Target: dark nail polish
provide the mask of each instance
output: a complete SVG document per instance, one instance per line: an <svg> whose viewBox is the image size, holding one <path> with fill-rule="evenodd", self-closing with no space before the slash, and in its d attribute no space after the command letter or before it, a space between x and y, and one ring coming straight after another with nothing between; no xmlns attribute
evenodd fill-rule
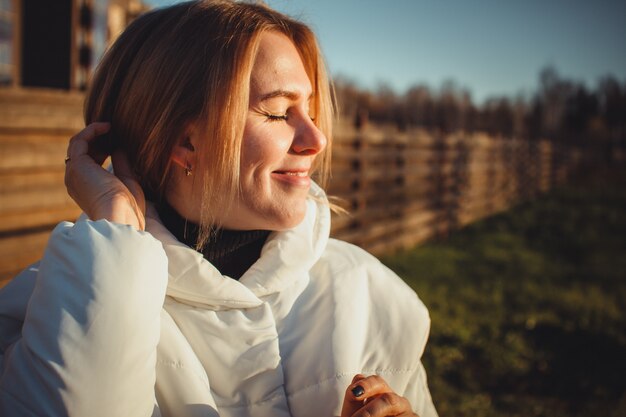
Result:
<svg viewBox="0 0 626 417"><path fill-rule="evenodd" d="M365 393L365 391L363 387L359 385L356 386L356 387L351 390L351 391L356 398L357 396L357 398L361 396Z"/></svg>

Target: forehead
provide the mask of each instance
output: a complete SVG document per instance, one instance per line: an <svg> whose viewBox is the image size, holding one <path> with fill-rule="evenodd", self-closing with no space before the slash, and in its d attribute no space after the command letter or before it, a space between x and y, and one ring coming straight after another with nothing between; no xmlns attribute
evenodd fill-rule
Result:
<svg viewBox="0 0 626 417"><path fill-rule="evenodd" d="M308 96L311 90L311 84L306 72L301 58L293 42L285 35L275 32L265 32L260 38L258 51L254 61L251 76L251 93L266 94L276 90L285 90Z"/></svg>

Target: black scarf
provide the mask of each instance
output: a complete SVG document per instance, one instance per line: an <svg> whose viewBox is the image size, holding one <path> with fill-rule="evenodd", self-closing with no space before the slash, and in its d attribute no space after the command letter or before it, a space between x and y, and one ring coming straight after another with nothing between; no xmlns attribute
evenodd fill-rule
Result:
<svg viewBox="0 0 626 417"><path fill-rule="evenodd" d="M198 251L223 274L238 280L260 256L262 248L270 232L266 230L251 230L247 231L219 229L212 233L207 242ZM182 217L165 201L156 206L159 215L165 227L181 242L195 249L199 230L198 225Z"/></svg>

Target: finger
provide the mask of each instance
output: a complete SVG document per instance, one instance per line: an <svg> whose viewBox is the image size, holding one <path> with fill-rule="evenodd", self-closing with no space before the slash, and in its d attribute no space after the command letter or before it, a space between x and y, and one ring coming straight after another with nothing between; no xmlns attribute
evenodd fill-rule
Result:
<svg viewBox="0 0 626 417"><path fill-rule="evenodd" d="M399 416L408 416L413 415L410 404L406 398L402 397L395 393L391 392L386 392L372 398L362 407L351 416L354 417L376 417Z"/></svg>
<svg viewBox="0 0 626 417"><path fill-rule="evenodd" d="M381 376L374 375L367 377L361 374L358 374L353 377L352 383L347 387L342 408L342 417L352 416L359 410L371 399L378 395L388 392L393 392Z"/></svg>
<svg viewBox="0 0 626 417"><path fill-rule="evenodd" d="M70 142L80 141L84 141L88 142L101 135L106 133L110 130L111 124L107 122L94 122L89 125L83 129L71 138Z"/></svg>
<svg viewBox="0 0 626 417"><path fill-rule="evenodd" d="M351 384L354 384L356 382L366 378L366 376L362 374L356 374L353 378Z"/></svg>
<svg viewBox="0 0 626 417"><path fill-rule="evenodd" d="M111 124L112 123L106 122L94 122L90 124L86 127L87 132L90 132L91 136L94 137L101 135L108 132L110 130Z"/></svg>
<svg viewBox="0 0 626 417"><path fill-rule="evenodd" d="M97 122L89 125L71 138L67 150L67 156L71 159L77 159L89 153L89 146L94 140L96 138L108 132L111 126L110 123L104 122ZM100 164L104 161L107 155L94 155L94 159Z"/></svg>
<svg viewBox="0 0 626 417"><path fill-rule="evenodd" d="M361 404L363 400L364 388L358 383L368 378L362 374L356 374L353 378L351 383L346 389L344 399L350 402L357 402Z"/></svg>
<svg viewBox="0 0 626 417"><path fill-rule="evenodd" d="M65 164L65 183L69 194L74 198L74 190L80 187L76 187L76 181L83 179L84 175L85 169L95 169L102 161L95 161L90 157L84 157L87 155L89 142L99 135L107 132L110 128L110 123L98 122L100 123L93 123L83 129L70 139L67 150ZM83 175L79 175L81 171Z"/></svg>
<svg viewBox="0 0 626 417"><path fill-rule="evenodd" d="M376 375L372 375L353 382L347 389L347 395L352 396L351 400L361 402L374 396L393 391L382 377Z"/></svg>

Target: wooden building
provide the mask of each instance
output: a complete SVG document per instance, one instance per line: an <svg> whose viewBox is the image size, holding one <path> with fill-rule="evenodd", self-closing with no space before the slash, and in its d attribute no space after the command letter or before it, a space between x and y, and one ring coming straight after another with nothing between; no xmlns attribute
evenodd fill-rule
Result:
<svg viewBox="0 0 626 417"><path fill-rule="evenodd" d="M83 127L82 111L85 87L97 62L107 46L125 28L127 24L147 8L138 0L0 0L0 287L25 266L40 258L51 228L61 220L74 220L81 211L67 194L64 184L64 159L69 138Z"/></svg>
<svg viewBox="0 0 626 417"><path fill-rule="evenodd" d="M0 0L0 87L48 88L66 90L84 90L94 67L108 45L132 19L148 8L139 0Z"/></svg>

